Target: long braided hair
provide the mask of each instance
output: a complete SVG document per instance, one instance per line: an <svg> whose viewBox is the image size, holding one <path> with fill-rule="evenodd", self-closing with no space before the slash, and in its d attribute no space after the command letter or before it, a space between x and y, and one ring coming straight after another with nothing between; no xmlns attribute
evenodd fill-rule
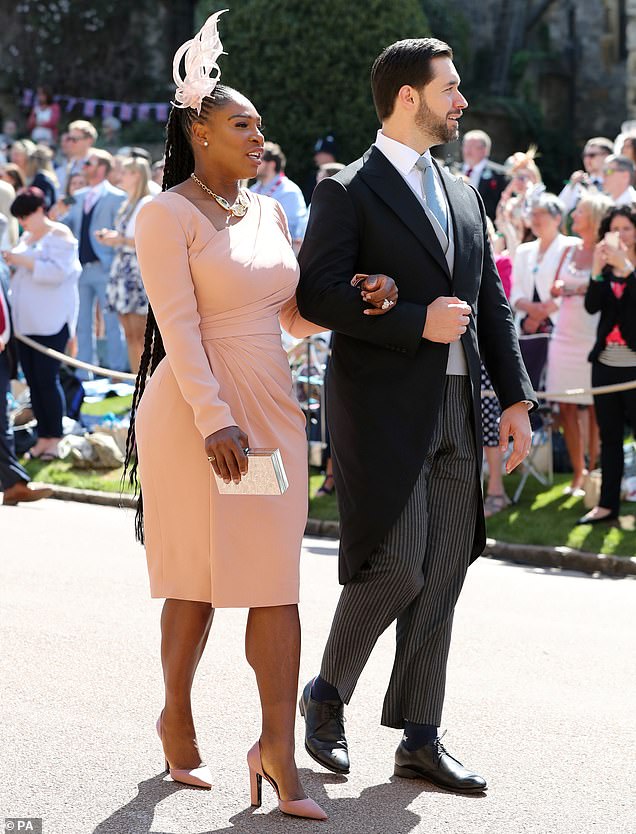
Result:
<svg viewBox="0 0 636 834"><path fill-rule="evenodd" d="M204 123L214 109L233 100L240 95L236 90L218 83L211 94L203 99L199 116L193 108L172 107L166 127L165 162L162 190L165 191L188 179L195 166L191 143L191 127L196 122ZM143 511L143 498L137 474L138 464L135 424L136 413L148 379L154 372L166 354L161 334L151 306L149 306L144 339L144 346L132 401L129 430L127 437L123 479L127 474L129 482L138 498L135 520L135 536L140 543L144 544Z"/></svg>

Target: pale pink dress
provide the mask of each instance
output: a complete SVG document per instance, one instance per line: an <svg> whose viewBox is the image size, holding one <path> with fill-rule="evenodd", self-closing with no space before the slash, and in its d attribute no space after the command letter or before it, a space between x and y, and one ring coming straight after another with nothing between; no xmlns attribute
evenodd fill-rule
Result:
<svg viewBox="0 0 636 834"><path fill-rule="evenodd" d="M280 322L293 336L305 336L322 329L301 319L294 300L299 271L289 240L285 216L276 200L248 193L249 209L241 221L220 231L186 198L175 192L163 192L142 208L136 224L136 245L144 284L168 354L150 379L135 417L140 479L143 492L145 541L152 596L209 602L216 607L258 607L298 603L300 546L307 515L307 452L304 416L293 394L289 363L281 344ZM250 447L280 448L290 487L283 496L220 495L204 447L204 437L233 424L247 432Z"/></svg>

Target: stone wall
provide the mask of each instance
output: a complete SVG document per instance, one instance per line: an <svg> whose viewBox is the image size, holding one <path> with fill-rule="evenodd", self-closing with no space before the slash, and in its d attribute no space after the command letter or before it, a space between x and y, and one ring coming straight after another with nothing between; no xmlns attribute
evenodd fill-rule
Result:
<svg viewBox="0 0 636 834"><path fill-rule="evenodd" d="M623 121L636 118L636 0L556 0L550 4L539 21L528 31L528 25L537 10L545 5L541 0L452 0L455 8L464 15L470 25L470 40L474 58L472 66L462 68L463 77L479 80L479 89L492 95L510 95L513 64L524 52L530 55L524 77L525 89L539 101L547 123L564 131L569 140L580 146L589 135L617 136Z"/></svg>

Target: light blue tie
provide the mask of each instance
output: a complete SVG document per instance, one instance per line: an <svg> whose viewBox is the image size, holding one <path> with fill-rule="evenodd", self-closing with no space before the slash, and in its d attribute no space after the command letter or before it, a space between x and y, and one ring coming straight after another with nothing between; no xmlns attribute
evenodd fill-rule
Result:
<svg viewBox="0 0 636 834"><path fill-rule="evenodd" d="M445 202L441 190L441 186L438 182L433 169L431 160L422 154L414 165L421 172L423 191L425 200L427 207L437 220L444 234L448 236L447 214Z"/></svg>

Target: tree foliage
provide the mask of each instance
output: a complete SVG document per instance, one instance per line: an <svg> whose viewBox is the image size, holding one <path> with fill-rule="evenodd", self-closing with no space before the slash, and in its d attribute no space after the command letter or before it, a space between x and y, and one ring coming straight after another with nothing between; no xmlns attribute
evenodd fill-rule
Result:
<svg viewBox="0 0 636 834"><path fill-rule="evenodd" d="M263 117L267 137L279 143L288 157L288 169L293 177L300 180L312 166L313 146L317 139L330 131L336 135L341 161L349 162L361 155L372 142L378 127L370 90L369 75L372 63L383 47L401 38L429 35L427 19L418 0L366 0L324 0L320 2L302 3L285 0L231 0L225 5L217 4L215 8L230 7L230 12L222 17L220 25L223 43L228 55L222 58L223 81L237 88L251 99ZM204 14L214 11L207 5Z"/></svg>
<svg viewBox="0 0 636 834"><path fill-rule="evenodd" d="M159 32L147 26L153 12L157 21L157 4L148 0L81 0L18 0L0 26L0 49L4 57L3 66L4 84L13 88L49 86L55 93L123 100L138 100L157 90L157 57L155 53ZM163 79L160 89L166 89Z"/></svg>

